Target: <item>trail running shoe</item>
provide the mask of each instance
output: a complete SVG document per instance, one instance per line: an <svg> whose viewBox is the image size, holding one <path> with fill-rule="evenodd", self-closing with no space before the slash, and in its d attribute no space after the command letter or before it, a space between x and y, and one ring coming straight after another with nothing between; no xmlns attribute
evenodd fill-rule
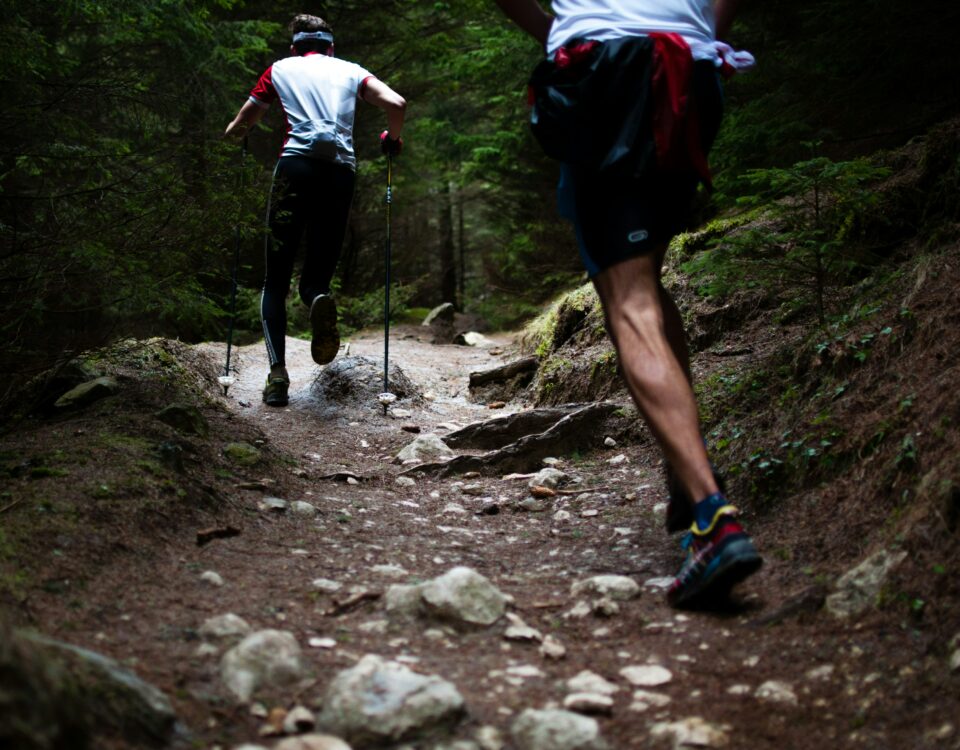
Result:
<svg viewBox="0 0 960 750"><path fill-rule="evenodd" d="M670 465L666 464L665 472L668 495L668 500L666 516L666 529L669 534L688 529L693 522L693 504ZM712 473L721 494L726 494L725 481L711 462Z"/></svg>
<svg viewBox="0 0 960 750"><path fill-rule="evenodd" d="M694 608L722 601L727 598L732 587L758 570L762 564L762 560L749 537L735 518L737 512L734 506L727 504L722 495L715 495L703 502L710 503L715 510L708 527L703 531L696 521L681 543L687 551L687 558L668 591L667 598L670 605L677 608Z"/></svg>
<svg viewBox="0 0 960 750"><path fill-rule="evenodd" d="M340 342L337 326L337 308L331 295L321 294L314 299L310 309L310 319L312 331L311 354L315 362L322 365L331 362L336 356L339 350Z"/></svg>
<svg viewBox="0 0 960 750"><path fill-rule="evenodd" d="M274 406L278 407L287 405L289 400L288 397L289 379L281 377L268 377L266 385L263 391L263 402L270 406Z"/></svg>

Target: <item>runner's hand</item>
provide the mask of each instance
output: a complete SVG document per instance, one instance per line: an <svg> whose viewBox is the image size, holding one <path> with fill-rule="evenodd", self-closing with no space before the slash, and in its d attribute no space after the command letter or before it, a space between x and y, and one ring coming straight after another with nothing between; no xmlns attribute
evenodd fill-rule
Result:
<svg viewBox="0 0 960 750"><path fill-rule="evenodd" d="M381 133L380 137L381 151L388 156L397 156L401 153L403 145L402 137L398 137L397 139L392 139L389 135L389 131L386 130Z"/></svg>

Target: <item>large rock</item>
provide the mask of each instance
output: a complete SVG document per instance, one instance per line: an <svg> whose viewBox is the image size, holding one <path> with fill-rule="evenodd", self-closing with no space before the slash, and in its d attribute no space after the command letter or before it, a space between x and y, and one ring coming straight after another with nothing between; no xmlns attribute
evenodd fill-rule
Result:
<svg viewBox="0 0 960 750"><path fill-rule="evenodd" d="M116 394L119 390L119 386L116 380L111 377L104 376L81 384L73 388L61 396L55 403L55 408L63 410L81 408L103 398Z"/></svg>
<svg viewBox="0 0 960 750"><path fill-rule="evenodd" d="M907 553L903 551L894 552L886 550L881 550L868 558L845 574L838 580L835 592L826 598L826 609L837 618L845 618L857 616L875 604L881 589L889 573L907 557Z"/></svg>
<svg viewBox="0 0 960 750"><path fill-rule="evenodd" d="M511 734L517 750L606 750L607 745L600 735L599 725L595 719L567 711L555 709L539 710L525 709L511 726Z"/></svg>
<svg viewBox="0 0 960 750"><path fill-rule="evenodd" d="M30 750L35 748L100 747L99 738L108 736L114 741L122 737L130 747L166 746L176 726L176 717L169 701L161 691L145 682L113 660L95 652L25 631L13 632L0 628L0 746Z"/></svg>
<svg viewBox="0 0 960 750"><path fill-rule="evenodd" d="M209 433L209 423L200 411L193 405L181 403L174 403L153 414L157 419L171 426L181 433L191 434L206 438Z"/></svg>
<svg viewBox="0 0 960 750"><path fill-rule="evenodd" d="M397 456L397 461L403 463L410 461L422 462L434 459L445 459L452 458L455 454L437 434L428 433L419 436L401 450Z"/></svg>
<svg viewBox="0 0 960 750"><path fill-rule="evenodd" d="M389 744L442 731L455 725L464 715L464 701L454 685L436 676L421 675L396 662L386 661L377 656L367 655L354 667L339 673L330 684L323 698L323 709L319 719L320 726L358 746Z"/></svg>
<svg viewBox="0 0 960 750"><path fill-rule="evenodd" d="M443 575L424 584L421 591L424 604L427 612L438 618L471 625L488 626L493 624L505 613L506 597L486 578L470 568L460 566L452 569Z"/></svg>
<svg viewBox="0 0 960 750"><path fill-rule="evenodd" d="M298 681L305 675L305 668L299 644L290 632L275 630L263 630L251 634L225 654L221 662L221 677L226 686L238 701L246 703L256 692L270 692Z"/></svg>

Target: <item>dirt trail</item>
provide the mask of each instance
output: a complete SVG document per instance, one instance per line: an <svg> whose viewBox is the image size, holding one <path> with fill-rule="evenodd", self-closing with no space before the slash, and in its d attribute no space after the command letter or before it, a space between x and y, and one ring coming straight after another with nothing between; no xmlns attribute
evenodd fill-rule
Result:
<svg viewBox="0 0 960 750"><path fill-rule="evenodd" d="M239 378L224 401L239 433L252 425L262 432L277 471L247 470L219 480L218 493L230 499L217 520L239 526L242 534L197 548L190 533L162 534L156 551L108 567L85 591L86 606L58 621L58 603L36 609L48 632L120 658L170 695L200 748L255 742L262 722L228 700L218 675L218 657L197 655L197 628L208 617L233 611L255 627L288 629L304 646L317 686L282 703L312 702L335 673L371 652L452 681L464 696L470 714L456 736L469 739L480 725L497 726L505 735L520 710L562 704L567 680L586 668L619 685L611 715L598 718L610 748L669 747L670 741L653 735L653 725L699 717L717 726L731 748L902 748L941 745L928 737L950 717L911 689L905 677L923 670L924 651L906 631L878 623L839 624L800 596L805 587L783 551L797 540L774 519L746 517L767 560L763 571L743 586L727 612L679 614L666 606L660 586L682 560L677 540L666 537L656 505L664 500L656 455L648 445L605 446L602 433L595 436L596 451L558 459L583 492L551 498L542 512L512 512L507 506L528 496L526 481L482 477L457 481L417 478L414 486L400 486L392 457L415 436L400 428L409 423L442 434L441 423L465 424L500 414L466 400L468 373L509 360L511 341L500 338L495 349L429 345L412 330L395 331L390 357L426 396L421 402L396 404L412 413L399 419L384 416L374 398L347 406L324 403L310 388L319 370L310 360L308 342L287 340L292 402L284 409L265 408L259 397L266 366L260 345L239 350ZM353 588L382 593L390 584L423 582L463 564L486 576L513 600L512 610L532 626L566 646L564 659L545 658L536 645L505 641L502 626L439 635L428 624L390 622L381 600L369 599L342 613L331 614ZM641 596L605 612L574 616L573 582L606 573L629 576L642 586ZM658 663L673 675L667 684L647 689L664 697L642 708L621 668ZM264 495L311 502L320 509L316 519L257 510ZM362 334L351 341L349 354L382 361L382 338ZM318 577L342 583L340 593L324 594L310 585ZM355 484L320 478L343 469L363 478ZM503 506L498 516L475 513L491 497ZM220 588L203 582L200 573L213 570L226 581ZM314 637L333 638L335 648L306 648ZM474 494L463 494L462 482L479 485ZM256 480L263 480L261 489L240 489Z"/></svg>

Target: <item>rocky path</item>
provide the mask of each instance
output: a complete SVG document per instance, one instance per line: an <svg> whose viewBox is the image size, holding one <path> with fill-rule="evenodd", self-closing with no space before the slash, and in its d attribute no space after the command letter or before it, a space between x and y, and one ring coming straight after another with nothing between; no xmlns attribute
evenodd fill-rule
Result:
<svg viewBox="0 0 960 750"><path fill-rule="evenodd" d="M953 729L946 716L911 703L904 677L924 668L903 632L867 624L854 627L818 612L824 599L788 562L792 532L765 518L750 519L768 563L724 613L680 613L665 606L663 591L682 558L677 544L662 531L663 498L656 455L649 444L626 445L602 431L588 437L593 449L547 458L535 476L463 476L440 479L418 474L394 458L420 434L447 435L461 426L520 409L516 403L497 411L466 400L468 372L501 364L514 355L509 340L495 340L489 348L432 346L411 330L396 332L391 355L407 393L386 416L379 404L382 339L358 335L325 376L309 359L308 342L288 340L292 403L280 410L259 403L265 364L259 345L239 350L239 378L224 400L236 425L259 430L250 466L221 477L218 491L230 499L220 522L241 532L198 546L181 534L163 537L163 549L146 562L111 569L94 584L100 597L113 590L116 602L75 625L89 644L111 653L168 694L188 732L184 746L284 750L396 747L425 750L574 750L671 747L796 748L950 746ZM257 464L257 453L269 453L273 461Z"/></svg>

